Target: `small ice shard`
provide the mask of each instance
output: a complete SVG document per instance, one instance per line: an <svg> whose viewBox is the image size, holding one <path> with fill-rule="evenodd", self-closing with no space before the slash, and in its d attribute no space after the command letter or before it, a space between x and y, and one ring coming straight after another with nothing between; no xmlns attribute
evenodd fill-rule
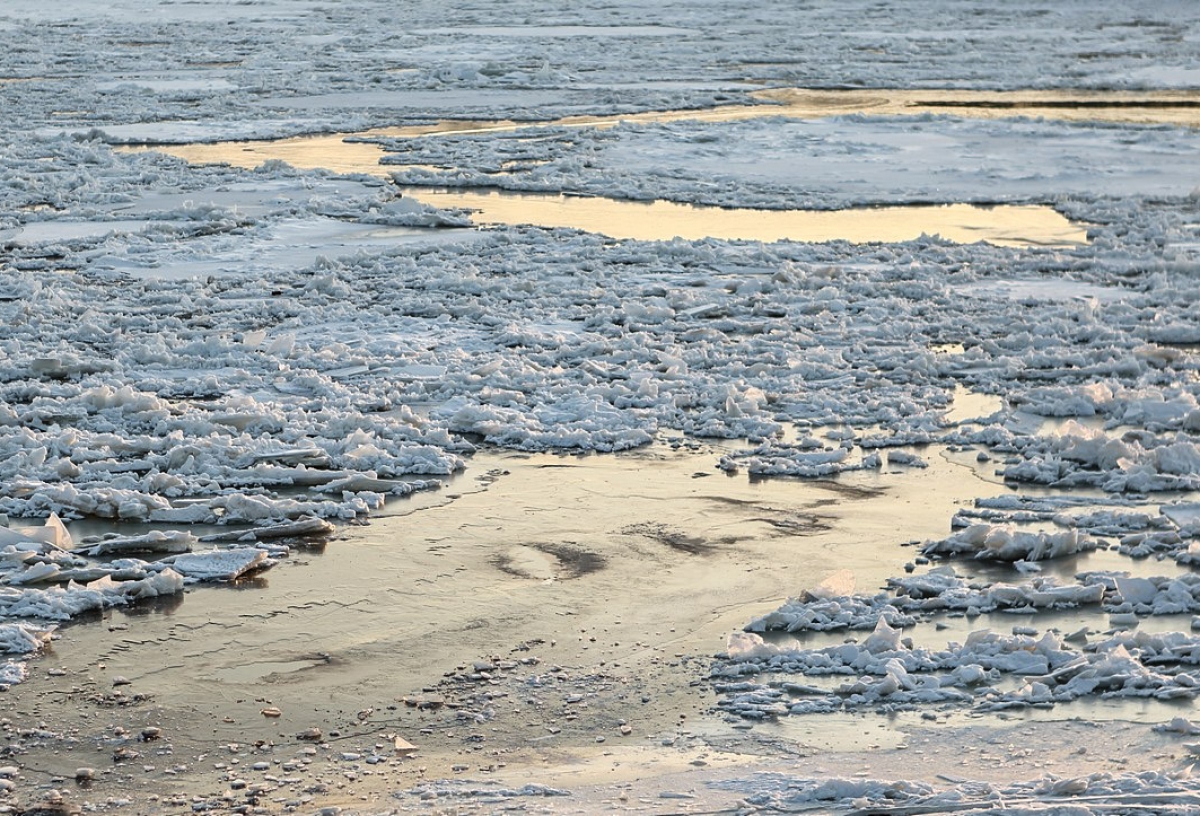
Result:
<svg viewBox="0 0 1200 816"><path fill-rule="evenodd" d="M57 550L68 550L71 546L71 535L58 515L53 512L42 526L31 526L11 527L6 516L0 526L0 547L10 545L27 545L34 540Z"/></svg>
<svg viewBox="0 0 1200 816"><path fill-rule="evenodd" d="M18 573L8 575L5 580L9 585L21 585L54 580L60 571L59 567L54 564L41 562L43 563L35 563Z"/></svg>
<svg viewBox="0 0 1200 816"><path fill-rule="evenodd" d="M1109 615L1109 626L1115 628L1129 628L1137 626L1140 622L1138 616L1133 613L1115 613Z"/></svg>
<svg viewBox="0 0 1200 816"><path fill-rule="evenodd" d="M177 594L183 590L184 578L179 572L170 568L166 568L157 573L143 577L127 580L116 580L113 575L107 575L87 584L85 589L100 592L107 596L110 600L106 605L113 603L122 603L126 599L150 598Z"/></svg>
<svg viewBox="0 0 1200 816"><path fill-rule="evenodd" d="M11 654L24 654L40 651L49 641L56 626L38 627L23 623L6 623L0 625L0 653Z"/></svg>
<svg viewBox="0 0 1200 816"><path fill-rule="evenodd" d="M185 531L152 531L138 536L122 536L107 538L79 550L93 557L109 554L137 552L189 553L198 539L192 534Z"/></svg>
<svg viewBox="0 0 1200 816"><path fill-rule="evenodd" d="M880 616L873 633L864 641L863 648L873 654L880 652L892 652L901 648L900 636L901 631L890 626L884 617Z"/></svg>
<svg viewBox="0 0 1200 816"><path fill-rule="evenodd" d="M1181 529L1188 528L1200 529L1200 503L1180 503L1161 506L1160 512Z"/></svg>
<svg viewBox="0 0 1200 816"><path fill-rule="evenodd" d="M251 454L248 458L248 464L256 464L264 462L272 462L288 464L304 464L309 466L324 467L329 466L329 458L325 451L315 446L307 446L303 447L283 448ZM240 462L239 466L243 466Z"/></svg>
<svg viewBox="0 0 1200 816"><path fill-rule="evenodd" d="M62 582L73 581L82 584L86 584L111 575L113 571L109 568L103 567L81 567L61 570L55 578L56 581Z"/></svg>
<svg viewBox="0 0 1200 816"><path fill-rule="evenodd" d="M928 463L918 455L908 452L896 450L890 450L887 456L889 465L894 465L921 468L928 468Z"/></svg>
<svg viewBox="0 0 1200 816"><path fill-rule="evenodd" d="M815 586L805 591L805 600L827 600L831 598L846 597L853 595L855 588L856 580L853 572L847 569L843 569L827 575Z"/></svg>
<svg viewBox="0 0 1200 816"><path fill-rule="evenodd" d="M1125 602L1136 605L1148 605L1153 603L1158 593L1158 589L1152 581L1146 578L1121 576L1115 576L1114 580L1118 591Z"/></svg>
<svg viewBox="0 0 1200 816"><path fill-rule="evenodd" d="M354 492L365 491L388 493L407 483L393 479L382 479L362 473L353 473L345 477L332 480L316 488L322 492L339 493L346 491Z"/></svg>
<svg viewBox="0 0 1200 816"><path fill-rule="evenodd" d="M1153 729L1155 731L1177 733L1185 735L1193 735L1200 734L1200 727L1183 717L1175 717L1168 723L1156 725Z"/></svg>
<svg viewBox="0 0 1200 816"><path fill-rule="evenodd" d="M1055 796L1079 796L1087 791L1090 780L1086 777L1081 778L1062 779L1050 781L1040 792L1046 795Z"/></svg>
<svg viewBox="0 0 1200 816"><path fill-rule="evenodd" d="M1182 552L1178 552L1175 556L1175 559L1178 564L1186 566L1200 566L1200 541L1194 541L1188 545L1187 549Z"/></svg>
<svg viewBox="0 0 1200 816"><path fill-rule="evenodd" d="M309 517L283 523L252 527L203 536L200 540L204 542L227 542L299 537L314 537L328 535L337 528L331 523L318 517Z"/></svg>
<svg viewBox="0 0 1200 816"><path fill-rule="evenodd" d="M272 340L265 350L268 354L286 357L290 355L295 345L295 335L289 332L278 335Z"/></svg>
<svg viewBox="0 0 1200 816"><path fill-rule="evenodd" d="M983 682L987 679L987 672L981 665L973 664L961 664L955 667L952 674L957 681L964 685L976 685Z"/></svg>
<svg viewBox="0 0 1200 816"><path fill-rule="evenodd" d="M734 632L729 634L727 640L726 653L731 661L749 661L767 658L779 654L780 648L772 644L768 644L758 634L743 632Z"/></svg>
<svg viewBox="0 0 1200 816"><path fill-rule="evenodd" d="M1064 642L1075 644L1087 644L1088 629L1085 627L1063 636Z"/></svg>
<svg viewBox="0 0 1200 816"><path fill-rule="evenodd" d="M336 380L347 379L364 374L369 374L371 370L368 365L354 365L330 370L324 372L326 376Z"/></svg>
<svg viewBox="0 0 1200 816"><path fill-rule="evenodd" d="M23 526L14 528L3 525L15 533L26 538L44 543L55 549L64 550L71 549L71 538L70 534L57 514L52 511L43 526Z"/></svg>
<svg viewBox="0 0 1200 816"><path fill-rule="evenodd" d="M218 550L177 556L169 561L172 568L187 579L200 581L217 580L233 580L249 572L269 567L275 563L268 559L266 551L254 547L230 550Z"/></svg>

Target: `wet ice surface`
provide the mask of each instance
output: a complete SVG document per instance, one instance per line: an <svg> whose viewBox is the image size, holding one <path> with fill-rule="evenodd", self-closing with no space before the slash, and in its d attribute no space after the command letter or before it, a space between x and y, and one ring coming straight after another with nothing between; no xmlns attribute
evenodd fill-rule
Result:
<svg viewBox="0 0 1200 816"><path fill-rule="evenodd" d="M0 15L0 27L28 45L0 56L0 98L12 117L0 166L0 399L0 487L6 703L4 797L23 808L83 780L66 798L104 809L419 810L450 802L472 809L747 808L985 807L999 797L1023 807L1194 809L1193 742L1200 407L1195 131L1186 124L1198 21L1177 7L969 10L954 4L734 11L719 4L591 9L586 25L520 3L471 11L410 3L404 23L380 32L381 7L273 3L170 7L65 3ZM465 213L416 201L393 182L727 207L836 210L889 203L1048 206L1088 235L1005 246L950 236L805 243L699 237L642 241L539 226L471 229ZM227 166L192 166L159 152L118 153L116 143L263 139L394 127L428 133L374 131L332 175L300 159L317 139ZM820 117L671 114L612 124L614 114L751 106L760 87L927 88L941 106L912 116L906 102L822 99ZM1043 88L1048 76L1064 86L984 120L971 93ZM1119 88L1121 117L1060 105Z"/></svg>

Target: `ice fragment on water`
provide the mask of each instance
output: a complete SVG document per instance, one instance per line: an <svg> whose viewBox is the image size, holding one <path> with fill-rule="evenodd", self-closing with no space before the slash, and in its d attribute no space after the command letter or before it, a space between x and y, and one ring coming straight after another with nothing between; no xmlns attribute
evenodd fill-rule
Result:
<svg viewBox="0 0 1200 816"><path fill-rule="evenodd" d="M98 543L80 549L93 557L107 554L135 552L188 553L197 541L197 537L187 531L159 531L155 530L139 536L117 536L103 539Z"/></svg>
<svg viewBox="0 0 1200 816"><path fill-rule="evenodd" d="M268 559L266 551L255 548L243 548L234 550L212 551L175 556L169 563L174 570L189 580L205 581L212 580L232 580L251 571L268 567L275 563Z"/></svg>
<svg viewBox="0 0 1200 816"><path fill-rule="evenodd" d="M986 560L1034 562L1096 549L1099 542L1080 535L1077 529L1056 533L1018 531L1011 525L975 524L945 539L926 543L922 550L923 555L964 555Z"/></svg>

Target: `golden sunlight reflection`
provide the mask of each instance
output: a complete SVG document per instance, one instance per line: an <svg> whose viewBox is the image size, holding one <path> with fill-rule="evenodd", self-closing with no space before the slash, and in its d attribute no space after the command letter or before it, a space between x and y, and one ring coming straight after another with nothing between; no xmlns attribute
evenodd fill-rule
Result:
<svg viewBox="0 0 1200 816"><path fill-rule="evenodd" d="M255 168L268 161L282 161L298 169L367 174L388 178L395 167L379 164L386 151L382 145L368 140L501 132L540 127L612 127L622 122L729 121L775 116L814 118L860 113L885 116L935 114L987 118L1023 116L1058 119L1200 126L1200 93L1195 91L1119 92L1084 91L816 90L786 88L763 90L753 95L760 104L602 116L574 116L545 122L487 121L452 121L272 140L122 147L124 151L158 150L194 163ZM857 243L906 241L927 233L960 243L986 242L1010 246L1067 246L1086 242L1086 229L1045 206L897 206L827 212L710 208L661 202L643 203L591 198L485 192L421 192L414 197L435 206L471 209L480 224L526 224L583 229L617 238L657 239L706 237L768 241L785 239L820 242L840 239Z"/></svg>
<svg viewBox="0 0 1200 816"><path fill-rule="evenodd" d="M738 209L694 206L663 201L645 202L618 201L604 198L488 191L414 190L411 195L419 201L445 209L471 209L476 224L530 225L572 228L599 233L618 239L663 240L678 237L689 241L711 237L733 240L827 242L841 239L852 243L901 242L936 234L955 243L987 242L1001 246L1068 245L1086 242L1086 230L1047 206L1006 206L984 207L962 204L942 206L892 206L829 211Z"/></svg>

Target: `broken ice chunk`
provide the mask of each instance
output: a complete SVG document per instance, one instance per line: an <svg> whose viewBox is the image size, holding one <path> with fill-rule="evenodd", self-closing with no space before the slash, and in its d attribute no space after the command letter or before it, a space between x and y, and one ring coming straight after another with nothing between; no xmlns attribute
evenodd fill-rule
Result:
<svg viewBox="0 0 1200 816"><path fill-rule="evenodd" d="M266 462L272 462L288 464L303 464L314 467L328 467L330 460L324 450L314 446L283 448L259 452L251 455L238 462L239 467Z"/></svg>
<svg viewBox="0 0 1200 816"><path fill-rule="evenodd" d="M37 541L56 549L69 549L71 545L71 537L65 526L57 514L52 512L43 525L22 526L16 527L10 526L5 516L0 524L0 546Z"/></svg>
<svg viewBox="0 0 1200 816"><path fill-rule="evenodd" d="M0 653L11 654L24 654L39 651L48 643L56 626L38 627L23 623L6 623L0 625Z"/></svg>
<svg viewBox="0 0 1200 816"><path fill-rule="evenodd" d="M242 548L231 550L219 550L181 555L159 563L169 563L174 570L190 580L200 581L223 580L228 581L233 580L249 572L273 566L274 562L269 559L266 551L255 548Z"/></svg>
<svg viewBox="0 0 1200 816"><path fill-rule="evenodd" d="M314 517L309 517L297 520L263 526L258 526L202 536L202 542L210 543L261 540L284 538L315 537L329 535L337 528L326 520Z"/></svg>
<svg viewBox="0 0 1200 816"><path fill-rule="evenodd" d="M139 536L120 536L105 538L98 543L79 549L92 557L108 554L136 552L189 553L198 539L191 533L184 531L153 531Z"/></svg>
<svg viewBox="0 0 1200 816"><path fill-rule="evenodd" d="M182 591L184 584L184 577L177 571L167 567L160 572L135 580L115 580L111 575L102 577L88 584L87 589L99 592L107 596L105 606L124 603L124 599L150 598L176 594Z"/></svg>
<svg viewBox="0 0 1200 816"><path fill-rule="evenodd" d="M1181 503L1161 506L1160 512L1173 522L1182 530L1195 530L1200 531L1200 503Z"/></svg>
<svg viewBox="0 0 1200 816"><path fill-rule="evenodd" d="M1098 541L1083 537L1075 530L1056 533L1018 531L1011 525L975 524L941 541L926 542L922 550L923 555L966 555L985 560L1034 562L1097 549Z"/></svg>
<svg viewBox="0 0 1200 816"><path fill-rule="evenodd" d="M60 568L55 564L41 562L43 563L34 563L20 572L8 575L5 579L6 583L14 585L20 585L52 580L60 573Z"/></svg>
<svg viewBox="0 0 1200 816"><path fill-rule="evenodd" d="M817 585L805 591L804 600L826 600L832 598L853 596L855 588L855 577L852 571L844 569L832 573L824 577Z"/></svg>
<svg viewBox="0 0 1200 816"><path fill-rule="evenodd" d="M1152 730L1160 732L1171 732L1186 735L1193 735L1200 734L1200 727L1183 717L1175 717L1169 723L1156 725Z"/></svg>

